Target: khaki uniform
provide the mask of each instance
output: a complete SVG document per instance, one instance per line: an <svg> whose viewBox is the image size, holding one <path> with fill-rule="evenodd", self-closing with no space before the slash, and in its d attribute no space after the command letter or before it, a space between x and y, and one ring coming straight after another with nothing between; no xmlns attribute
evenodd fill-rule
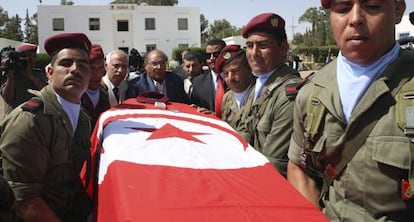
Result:
<svg viewBox="0 0 414 222"><path fill-rule="evenodd" d="M253 104L254 94L254 88L250 93L245 106L245 110L242 115L242 121L237 131L257 150L266 156L272 164L282 175L286 176L287 168L287 152L292 131L294 98L287 96L285 85L295 83L300 81L297 71L284 64L272 74L264 85L260 95ZM292 76L276 88L275 88L272 94L267 98L265 102L260 103L260 98L264 96L271 84L277 81L287 75ZM257 112L254 114L256 110L260 110L261 106L265 106L262 112ZM272 81L273 76L277 77Z"/></svg>
<svg viewBox="0 0 414 222"><path fill-rule="evenodd" d="M6 118L2 125L2 134L0 140L0 150L3 155L3 168L4 176L13 190L16 200L21 201L37 197L41 197L62 221L86 221L86 217L91 211L91 203L84 190L79 177L79 173L85 160L90 159L90 127L89 118L82 110L79 115L78 125L74 134L68 117L58 102L54 90L49 86L45 86L38 95L44 103L39 106L25 104L12 111Z"/></svg>
<svg viewBox="0 0 414 222"><path fill-rule="evenodd" d="M326 113L321 123L322 127L315 142L313 151L319 155L319 159L325 167L329 164L335 164L342 158L341 149L350 138L354 137L371 121L370 117L379 112L384 112L362 145L344 169L329 187L327 194L323 196L324 210L325 214L333 221L414 221L414 200L403 200L401 196L401 179L408 177L408 169L412 167L410 157L410 146L413 145L397 125L396 120L395 106L396 102L390 92L402 86L406 80L411 78L414 73L414 53L401 50L398 59L390 65L378 79L374 81L359 101L354 110L347 125L342 110L336 77L336 61L332 62L319 72L300 90L296 100L294 115L294 128L288 156L291 161L297 164L304 165L305 169L314 167L304 159L308 158L304 152L304 123L307 117L306 112L307 101L316 85L323 88L317 97L326 108Z"/></svg>
<svg viewBox="0 0 414 222"><path fill-rule="evenodd" d="M236 99L233 91L229 89L225 94L223 98L222 107L222 120L223 120L229 124L233 129L236 129L240 127L240 124L242 116L243 111L245 106L244 105L240 108L238 107ZM251 89L254 88L254 84L251 84L248 89L249 90L248 94L249 94Z"/></svg>
<svg viewBox="0 0 414 222"><path fill-rule="evenodd" d="M21 76L24 75L18 72L23 72L20 70L15 72L15 82L14 91L15 95L13 101L7 102L5 99L4 104L4 114L6 115L12 111L15 108L28 100L34 96L26 90L31 89L37 89L36 85L30 80L28 78ZM45 73L38 69L33 69L33 74L39 81L45 85L47 84L47 81ZM0 93L3 96L5 84L4 83L6 80L5 78L3 82L2 81L2 85Z"/></svg>

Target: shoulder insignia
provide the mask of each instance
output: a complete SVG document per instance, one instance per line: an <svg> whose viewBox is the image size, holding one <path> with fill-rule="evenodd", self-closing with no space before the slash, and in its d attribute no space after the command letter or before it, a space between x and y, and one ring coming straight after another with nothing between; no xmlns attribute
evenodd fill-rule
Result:
<svg viewBox="0 0 414 222"><path fill-rule="evenodd" d="M38 97L34 97L32 98L23 104L22 108L24 111L28 111L32 112L38 109L43 105L43 101L39 98Z"/></svg>
<svg viewBox="0 0 414 222"><path fill-rule="evenodd" d="M290 98L295 98L298 92L298 85L299 87L301 83L290 83L285 85L285 92L287 97Z"/></svg>

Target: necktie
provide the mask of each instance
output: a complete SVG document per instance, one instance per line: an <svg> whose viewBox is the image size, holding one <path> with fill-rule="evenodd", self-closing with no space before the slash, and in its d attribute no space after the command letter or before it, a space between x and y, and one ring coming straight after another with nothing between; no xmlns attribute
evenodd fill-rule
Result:
<svg viewBox="0 0 414 222"><path fill-rule="evenodd" d="M219 118L221 118L221 106L224 94L224 87L221 75L219 73L217 76L217 86L215 98L215 115Z"/></svg>
<svg viewBox="0 0 414 222"><path fill-rule="evenodd" d="M113 92L116 98L118 103L119 103L119 91L118 87L114 87L113 90Z"/></svg>

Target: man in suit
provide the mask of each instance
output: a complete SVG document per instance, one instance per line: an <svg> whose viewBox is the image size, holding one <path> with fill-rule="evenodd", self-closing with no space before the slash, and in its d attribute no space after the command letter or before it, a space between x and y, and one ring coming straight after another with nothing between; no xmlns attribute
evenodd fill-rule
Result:
<svg viewBox="0 0 414 222"><path fill-rule="evenodd" d="M218 56L222 50L226 45L225 41L218 39L213 39L208 42L206 47L207 63L210 70L201 75L194 77L192 82L193 88L190 99L191 103L199 107L199 111L203 113L211 113L216 112L215 107L216 90L219 85L218 78L219 73L215 73L215 66L216 60ZM221 81L225 89L226 88L222 77L220 76Z"/></svg>
<svg viewBox="0 0 414 222"><path fill-rule="evenodd" d="M135 97L139 95L144 92L152 91L153 92L157 92L166 95L170 100L174 102L189 103L189 99L187 95L184 90L183 79L178 75L172 72L167 72L166 67L167 57L163 51L155 49L151 51L146 55L144 63L145 72L139 76L133 79L128 82L128 97Z"/></svg>
<svg viewBox="0 0 414 222"><path fill-rule="evenodd" d="M126 93L128 86L127 82L125 79L128 69L129 62L128 61L128 55L124 51L120 50L114 50L109 53L106 57L105 65L106 75L102 79L102 83L103 87L107 90L108 94L109 100L111 107L119 104L127 98Z"/></svg>
<svg viewBox="0 0 414 222"><path fill-rule="evenodd" d="M184 54L182 58L183 60L182 66L186 76L184 80L184 88L186 93L190 96L192 91L192 79L197 76L202 74L203 72L202 66L203 64L203 60L200 54L195 51L188 51L188 52Z"/></svg>

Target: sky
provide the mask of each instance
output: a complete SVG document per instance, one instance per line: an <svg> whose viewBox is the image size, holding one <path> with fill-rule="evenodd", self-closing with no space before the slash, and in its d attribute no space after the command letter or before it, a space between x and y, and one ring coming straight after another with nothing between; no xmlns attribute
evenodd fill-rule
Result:
<svg viewBox="0 0 414 222"><path fill-rule="evenodd" d="M299 17L304 14L307 9L311 7L320 7L320 0L178 0L178 6L184 6L199 7L201 12L211 24L216 20L226 19L231 24L239 28L248 23L249 20L260 13L271 12L278 14L286 20L286 30L289 38L295 33L304 33L311 24L305 23L298 23ZM33 15L37 10L37 5L39 5L41 1L43 5L59 5L62 0L5 0L1 0L0 6L6 11L7 11L10 17L16 14L23 18L26 16L26 9L29 9L29 16ZM112 0L71 0L77 5L104 5L109 4ZM406 0L407 9L405 14L414 11L414 0Z"/></svg>

